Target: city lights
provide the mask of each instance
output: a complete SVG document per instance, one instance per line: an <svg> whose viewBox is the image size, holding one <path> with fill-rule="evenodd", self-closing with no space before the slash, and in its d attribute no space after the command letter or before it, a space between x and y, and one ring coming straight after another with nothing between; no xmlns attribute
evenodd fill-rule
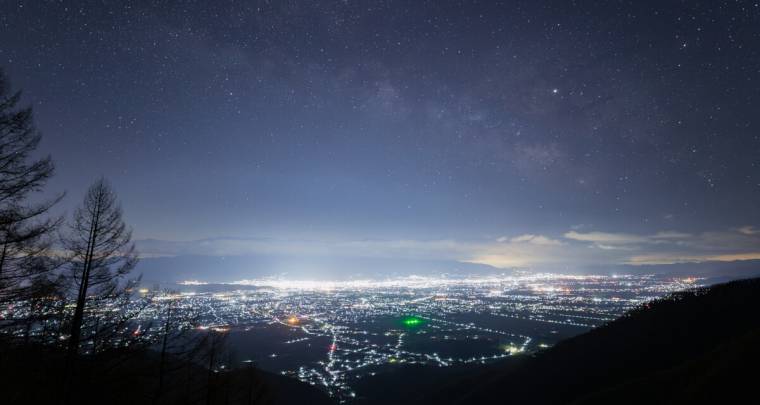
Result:
<svg viewBox="0 0 760 405"><path fill-rule="evenodd" d="M181 282L181 292L136 295L129 307L106 306L89 309L91 316L141 308L140 315L129 327L128 332L147 341L159 334L169 305L175 315L195 319L194 323L180 326L198 333L219 333L227 335L273 333L275 341L269 349L244 354L269 371L291 376L323 388L340 401L348 401L355 396L354 383L363 378L370 378L385 367L410 364L444 367L460 364L482 364L513 356L545 349L563 339L609 322L635 306L671 292L699 286L701 280L693 278L661 278L650 275L570 275L518 273L483 277L408 277L382 280L312 281L276 279L247 280L205 292L203 281ZM23 316L24 304L3 309L1 317Z"/></svg>

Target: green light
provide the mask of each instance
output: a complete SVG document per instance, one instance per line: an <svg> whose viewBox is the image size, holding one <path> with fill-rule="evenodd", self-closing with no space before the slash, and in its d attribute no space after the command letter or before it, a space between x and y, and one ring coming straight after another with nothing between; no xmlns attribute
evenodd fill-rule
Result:
<svg viewBox="0 0 760 405"><path fill-rule="evenodd" d="M423 320L417 317L411 316L402 319L402 324L409 327L418 326L422 324Z"/></svg>

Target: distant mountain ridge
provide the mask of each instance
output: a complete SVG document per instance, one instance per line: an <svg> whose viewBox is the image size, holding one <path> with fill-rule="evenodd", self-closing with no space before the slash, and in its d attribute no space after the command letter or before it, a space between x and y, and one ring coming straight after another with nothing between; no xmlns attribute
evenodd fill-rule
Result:
<svg viewBox="0 0 760 405"><path fill-rule="evenodd" d="M490 275L510 272L510 270L496 268L488 265L462 262L451 260L403 259L380 258L304 256L294 257L282 255L218 256L196 255L181 255L168 257L152 257L142 258L135 272L142 273L144 282L176 282L186 280L197 280L214 283L227 283L247 279L280 276L296 279L321 279L326 280L360 278L374 279L379 277L388 278L413 275L433 275L450 274L471 275L475 274Z"/></svg>
<svg viewBox="0 0 760 405"><path fill-rule="evenodd" d="M731 281L731 280L760 277L760 260L738 260L736 261L710 261L698 263L681 263L661 265L623 265L615 267L614 270L623 273L656 274L678 276L703 277L707 279L707 284L714 284Z"/></svg>
<svg viewBox="0 0 760 405"><path fill-rule="evenodd" d="M213 283L227 283L247 279L279 276L297 279L318 279L326 280L358 278L370 279L400 277L412 275L428 276L453 275L483 275L508 274L516 270L500 268L482 264L443 259L358 257L342 256L298 256L279 254L235 255L207 255L182 253L177 255L146 257L141 259L135 272L143 274L143 280L149 282L172 283L187 280L198 280ZM601 266L578 271L584 274L653 274L677 277L695 276L705 278L708 285L741 278L760 277L760 259L729 262L714 262L635 266L629 265Z"/></svg>

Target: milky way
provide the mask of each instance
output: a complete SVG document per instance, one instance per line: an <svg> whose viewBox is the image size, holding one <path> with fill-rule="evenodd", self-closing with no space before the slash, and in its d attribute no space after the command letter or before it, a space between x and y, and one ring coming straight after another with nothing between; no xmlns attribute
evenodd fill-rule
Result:
<svg viewBox="0 0 760 405"><path fill-rule="evenodd" d="M74 194L60 208L69 208L95 176L107 175L119 192L129 221L139 239L270 238L265 251L296 250L307 242L335 245L371 240L378 243L372 254L393 256L421 246L435 256L507 266L536 264L550 253L581 264L592 251L594 260L622 263L747 258L760 258L760 116L760 6L754 1L669 2L581 1L272 1L74 2L4 1L0 6L0 64L34 110L37 124L45 136L41 151L52 154L58 173L50 188Z"/></svg>

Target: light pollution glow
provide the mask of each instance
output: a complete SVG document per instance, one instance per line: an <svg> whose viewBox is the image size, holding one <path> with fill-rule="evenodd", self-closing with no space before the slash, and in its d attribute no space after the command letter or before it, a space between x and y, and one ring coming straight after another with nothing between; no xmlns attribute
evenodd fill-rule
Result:
<svg viewBox="0 0 760 405"><path fill-rule="evenodd" d="M333 291L362 290L392 288L425 289L471 285L510 285L514 287L524 287L535 291L550 292L559 292L564 291L554 286L545 286L546 281L554 284L563 280L578 282L587 282L599 281L612 278L625 278L625 275L616 276L598 275L574 275L547 273L537 273L519 272L512 275L477 276L457 278L413 276L379 280L364 279L358 280L293 280L281 278L272 278L241 280L230 283L218 283L229 285L250 286L280 290L303 291ZM194 286L208 284L195 280L179 282L183 285ZM681 281L688 284L695 282L691 277ZM654 277L651 275L644 275L638 277Z"/></svg>

